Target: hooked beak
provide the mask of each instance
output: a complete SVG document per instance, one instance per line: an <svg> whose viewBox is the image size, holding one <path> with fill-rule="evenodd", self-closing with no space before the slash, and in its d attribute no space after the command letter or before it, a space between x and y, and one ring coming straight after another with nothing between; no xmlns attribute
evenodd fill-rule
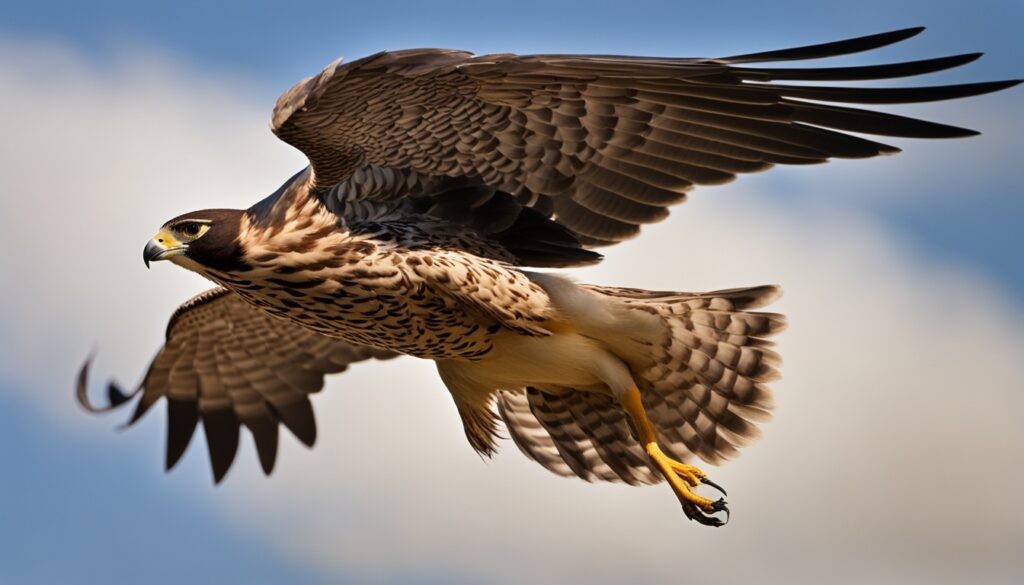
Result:
<svg viewBox="0 0 1024 585"><path fill-rule="evenodd" d="M187 245L181 243L171 234L166 230L162 229L146 244L143 254L143 259L148 269L151 261L156 261L165 260L171 257L181 254L187 249Z"/></svg>

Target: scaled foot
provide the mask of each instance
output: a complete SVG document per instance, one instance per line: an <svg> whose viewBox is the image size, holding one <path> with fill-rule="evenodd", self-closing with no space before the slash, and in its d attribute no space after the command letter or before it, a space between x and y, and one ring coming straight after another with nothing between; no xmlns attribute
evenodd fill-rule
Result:
<svg viewBox="0 0 1024 585"><path fill-rule="evenodd" d="M728 522L729 512L725 499L712 500L699 495L694 489L702 484L708 485L725 494L725 490L707 478L703 471L696 467L678 461L670 457L663 452L657 442L654 430L646 414L638 389L634 388L627 391L622 399L623 406L636 428L639 440L643 445L648 456L672 488L680 502L687 517L701 524L711 526L721 526ZM712 515L718 512L725 512L725 520Z"/></svg>

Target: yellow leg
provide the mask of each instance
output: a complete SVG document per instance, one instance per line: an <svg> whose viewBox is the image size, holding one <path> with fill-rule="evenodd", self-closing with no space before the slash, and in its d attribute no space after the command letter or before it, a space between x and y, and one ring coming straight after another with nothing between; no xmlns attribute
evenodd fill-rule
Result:
<svg viewBox="0 0 1024 585"><path fill-rule="evenodd" d="M630 417L636 429L638 437L648 456L668 482L680 501L688 517L703 524L718 526L724 524L720 519L704 514L722 511L729 512L724 499L715 501L698 495L693 488L701 484L708 484L724 492L721 488L709 480L699 468L676 461L664 453L658 444L654 430L647 416L641 398L638 388L631 388L622 397L623 408Z"/></svg>

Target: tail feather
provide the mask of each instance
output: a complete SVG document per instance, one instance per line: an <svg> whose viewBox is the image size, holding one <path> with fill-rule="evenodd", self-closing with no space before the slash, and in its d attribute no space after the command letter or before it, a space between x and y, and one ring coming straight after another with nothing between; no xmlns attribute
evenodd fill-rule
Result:
<svg viewBox="0 0 1024 585"><path fill-rule="evenodd" d="M523 453L554 473L564 476L577 476L588 481L600 480L614 482L624 482L631 485L659 483L661 478L650 465L643 449L632 435L621 407L609 396L588 392L568 391L556 394L529 388L526 393L502 391L497 398L497 409L513 440Z"/></svg>
<svg viewBox="0 0 1024 585"><path fill-rule="evenodd" d="M665 291L651 291L643 289L604 286L587 284L582 286L586 289L616 298L639 300L670 304L683 303L698 303L702 301L717 301L708 307L713 310L719 310L723 307L729 307L729 310L742 311L764 307L774 301L781 296L781 288L776 285L764 285L752 287L727 289L704 293Z"/></svg>
<svg viewBox="0 0 1024 585"><path fill-rule="evenodd" d="M774 397L767 383L778 378L781 359L769 338L786 327L783 315L755 311L779 297L779 287L763 286L698 293L668 292L569 284L564 281L544 280L546 290L560 292L563 300L581 289L583 293L561 307L583 335L605 341L615 354L628 363L661 447L674 458L688 462L696 457L714 465L732 458L761 435L757 424L770 420ZM559 475L636 484L656 483L661 480L633 433L621 406L608 394L562 388L529 389L525 392L498 392L497 410L516 445L529 457Z"/></svg>
<svg viewBox="0 0 1024 585"><path fill-rule="evenodd" d="M663 337L650 345L656 364L634 373L640 380L645 406L664 446L680 459L692 459L693 454L709 463L716 464L738 455L738 448L748 444L761 435L754 423L769 419L774 397L765 383L779 378L780 356L770 348L772 342L766 338L785 328L785 317L774 313L750 312L746 309L761 307L778 296L778 287L765 286L747 289L735 289L688 296L680 295L669 301L662 299L644 299L648 310L653 309L663 322Z"/></svg>

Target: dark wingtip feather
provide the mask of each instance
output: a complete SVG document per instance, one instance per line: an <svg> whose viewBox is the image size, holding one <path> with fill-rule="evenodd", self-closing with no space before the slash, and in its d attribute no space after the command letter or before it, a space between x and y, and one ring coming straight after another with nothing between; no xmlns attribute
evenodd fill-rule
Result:
<svg viewBox="0 0 1024 585"><path fill-rule="evenodd" d="M945 60L951 63L955 63L954 65L950 65L945 68L952 68L964 65L976 61L986 54L983 52L974 52L960 55L956 55L944 58Z"/></svg>
<svg viewBox="0 0 1024 585"><path fill-rule="evenodd" d="M985 52L973 52L959 55L955 55L944 58L936 59L933 61L938 61L942 60L948 63L954 63L945 68L952 68L964 65L975 61L984 56Z"/></svg>
<svg viewBox="0 0 1024 585"><path fill-rule="evenodd" d="M159 395L151 397L149 397L144 394L142 398L137 403L136 408L129 420L124 425L125 428L129 427L136 423L149 409L159 398Z"/></svg>
<svg viewBox="0 0 1024 585"><path fill-rule="evenodd" d="M302 399L287 405L270 405L288 429L307 447L312 447L315 443L317 436L317 431L315 419L311 404L308 399Z"/></svg>
<svg viewBox="0 0 1024 585"><path fill-rule="evenodd" d="M1018 84L1018 80L997 81L937 86L878 88L821 86L802 86L766 84L761 87L775 91L781 96L825 102L839 102L863 104L888 104L921 103L950 100L987 94L1003 90Z"/></svg>
<svg viewBox="0 0 1024 585"><path fill-rule="evenodd" d="M111 409L116 408L130 400L133 394L124 392L114 381L108 382L107 390L107 394Z"/></svg>
<svg viewBox="0 0 1024 585"><path fill-rule="evenodd" d="M204 411L202 415L203 426L215 484L219 484L223 479L232 465L236 456L239 442L240 422L234 411L230 408Z"/></svg>
<svg viewBox="0 0 1024 585"><path fill-rule="evenodd" d="M275 466L279 440L279 427L278 422L269 418L246 422L255 443L261 467L265 475L270 476Z"/></svg>
<svg viewBox="0 0 1024 585"><path fill-rule="evenodd" d="M179 461L189 445L199 419L197 403L193 401L176 400L168 398L167 403L167 444L165 464L165 470L170 471Z"/></svg>
<svg viewBox="0 0 1024 585"><path fill-rule="evenodd" d="M753 81L790 80L829 81L851 81L889 79L927 74L959 67L977 60L984 53L969 53L960 55L887 64L843 67L815 67L785 68L771 67L763 68L735 67L731 69L743 79Z"/></svg>
<svg viewBox="0 0 1024 585"><path fill-rule="evenodd" d="M785 103L793 108L795 120L824 128L884 136L912 138L952 138L976 135L977 131L943 124L880 112L784 99Z"/></svg>
<svg viewBox="0 0 1024 585"><path fill-rule="evenodd" d="M716 60L726 63L746 63L780 61L812 59L837 56L866 51L897 43L912 37L924 31L926 27L913 27L894 31L847 39L838 41L786 49L748 54L728 57Z"/></svg>

